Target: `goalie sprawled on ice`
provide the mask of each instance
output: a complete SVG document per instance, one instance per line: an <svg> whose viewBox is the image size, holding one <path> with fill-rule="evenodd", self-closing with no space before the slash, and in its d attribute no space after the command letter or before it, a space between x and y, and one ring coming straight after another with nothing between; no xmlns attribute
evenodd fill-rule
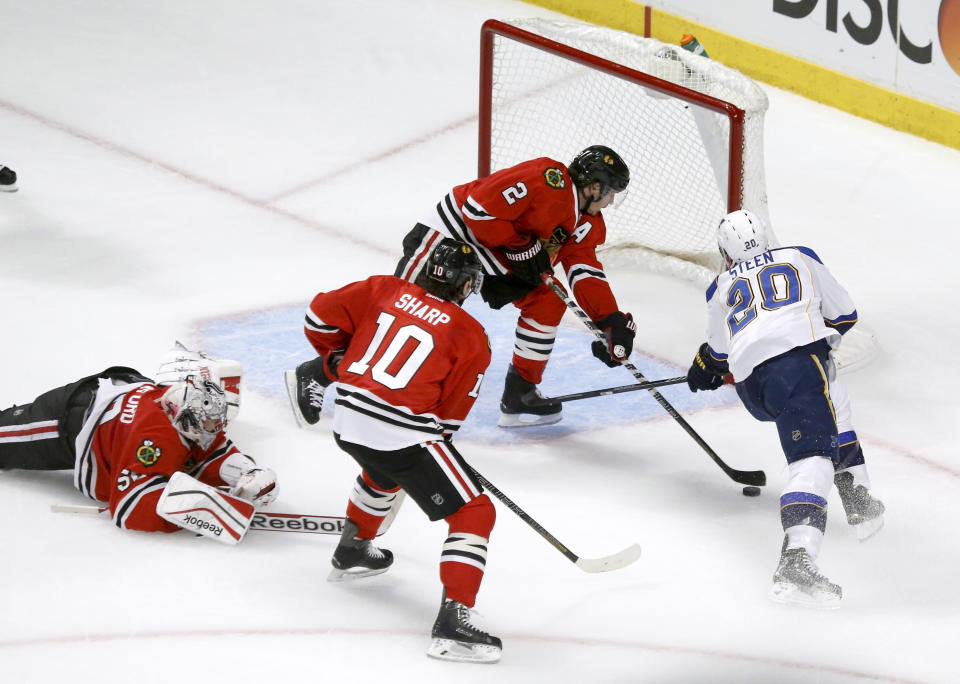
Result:
<svg viewBox="0 0 960 684"><path fill-rule="evenodd" d="M232 545L242 540L257 506L266 505L277 496L276 477L272 470L259 468L251 458L240 451L225 434L230 398L237 397L235 382L226 393L217 371L218 362L181 348L171 353L178 358L161 366L160 381L151 380L132 368L113 367L42 394L31 402L0 411L0 469L74 470L74 485L84 494L107 505L115 524L122 529L169 532L183 528Z"/></svg>

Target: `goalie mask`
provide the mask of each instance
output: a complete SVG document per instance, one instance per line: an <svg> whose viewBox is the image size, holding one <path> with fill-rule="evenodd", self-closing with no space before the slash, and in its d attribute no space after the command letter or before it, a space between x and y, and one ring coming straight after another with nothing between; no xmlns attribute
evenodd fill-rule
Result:
<svg viewBox="0 0 960 684"><path fill-rule="evenodd" d="M721 221L717 229L717 237L720 253L729 268L736 264L749 260L768 250L769 241L764 224L758 216L749 210L741 209L728 214Z"/></svg>
<svg viewBox="0 0 960 684"><path fill-rule="evenodd" d="M227 424L227 401L223 390L218 384L197 376L189 376L183 381L177 382L170 386L161 398L161 405L174 426L183 437L198 444L202 449L207 449Z"/></svg>

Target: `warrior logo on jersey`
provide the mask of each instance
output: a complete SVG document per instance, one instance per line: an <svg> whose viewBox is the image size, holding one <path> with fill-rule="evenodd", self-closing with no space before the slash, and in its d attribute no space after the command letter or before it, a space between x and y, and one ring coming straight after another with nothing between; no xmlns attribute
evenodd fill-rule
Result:
<svg viewBox="0 0 960 684"><path fill-rule="evenodd" d="M565 186L565 180L561 169L554 167L550 167L543 172L547 185L552 188L557 189L563 189Z"/></svg>
<svg viewBox="0 0 960 684"><path fill-rule="evenodd" d="M138 448L136 454L137 460L146 467L150 467L157 463L161 456L161 449L155 445L153 441L145 438Z"/></svg>

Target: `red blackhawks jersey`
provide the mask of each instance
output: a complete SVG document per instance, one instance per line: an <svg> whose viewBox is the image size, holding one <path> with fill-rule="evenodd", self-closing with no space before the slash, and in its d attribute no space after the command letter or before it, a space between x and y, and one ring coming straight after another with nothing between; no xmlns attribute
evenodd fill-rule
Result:
<svg viewBox="0 0 960 684"><path fill-rule="evenodd" d="M375 276L330 292L317 294L306 314L305 335L319 354L346 349L339 366L334 429L341 439L380 450L394 450L450 435L460 427L473 405L491 357L489 340L482 325L455 303L431 295L417 285L392 276Z"/></svg>
<svg viewBox="0 0 960 684"><path fill-rule="evenodd" d="M508 273L509 265L503 254L502 249L521 247L534 235L541 239L551 256L552 264L562 264L576 300L593 320L599 320L619 309L596 253L597 247L605 242L606 228L602 214L581 215L577 191L564 164L543 156L499 171L488 176L454 188L437 209L446 233L475 247L487 274L495 275Z"/></svg>
<svg viewBox="0 0 960 684"><path fill-rule="evenodd" d="M115 388L107 381L102 381L91 415L77 439L77 458L75 470L75 485L85 495L107 504L115 524L124 529L171 532L181 528L159 517L156 512L156 505L170 476L182 470L213 487L228 484L220 477L220 467L231 455L247 460L222 431L207 450L181 437L158 402L168 388L142 383Z"/></svg>

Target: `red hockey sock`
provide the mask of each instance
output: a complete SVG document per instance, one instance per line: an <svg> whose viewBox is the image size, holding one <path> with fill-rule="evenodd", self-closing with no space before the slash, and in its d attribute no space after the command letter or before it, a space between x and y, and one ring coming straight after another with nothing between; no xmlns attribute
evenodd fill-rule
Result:
<svg viewBox="0 0 960 684"><path fill-rule="evenodd" d="M449 526L448 537L444 543L440 563L440 577L448 599L455 600L469 607L474 605L484 573L487 551L487 543L495 521L495 509L487 494L482 494L452 515L446 518Z"/></svg>
<svg viewBox="0 0 960 684"><path fill-rule="evenodd" d="M357 536L362 539L373 539L384 519L389 513L396 499L396 494L401 487L385 490L375 484L366 472L362 472L356 481L347 506L346 516L357 525L359 529Z"/></svg>

